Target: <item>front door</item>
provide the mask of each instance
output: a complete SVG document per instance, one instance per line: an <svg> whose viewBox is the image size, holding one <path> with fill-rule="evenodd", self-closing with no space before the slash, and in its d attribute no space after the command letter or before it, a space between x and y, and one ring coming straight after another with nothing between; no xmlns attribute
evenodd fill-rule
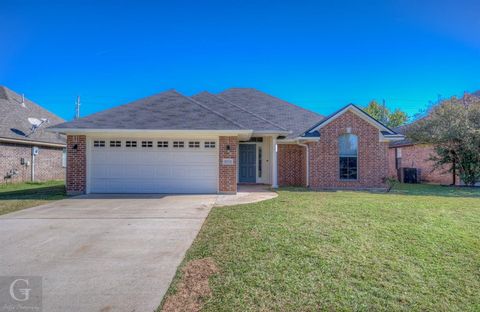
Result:
<svg viewBox="0 0 480 312"><path fill-rule="evenodd" d="M239 182L244 183L256 183L256 144L240 144L239 149Z"/></svg>

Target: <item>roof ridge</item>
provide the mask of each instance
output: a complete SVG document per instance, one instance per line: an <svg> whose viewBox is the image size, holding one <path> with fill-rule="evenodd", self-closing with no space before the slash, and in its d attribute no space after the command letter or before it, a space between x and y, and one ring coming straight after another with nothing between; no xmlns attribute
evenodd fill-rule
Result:
<svg viewBox="0 0 480 312"><path fill-rule="evenodd" d="M283 127L264 118L248 110L243 107L232 102L224 98L219 95L216 95L206 91L204 91L208 94L224 101L230 104L231 105L236 107L258 118L270 124L286 131L290 131L289 130Z"/></svg>
<svg viewBox="0 0 480 312"><path fill-rule="evenodd" d="M172 91L181 96L187 99L193 103L201 107L210 111L228 121L239 127L244 128L248 128L243 125L235 121L212 109L202 104L188 96L186 96L175 90L172 90Z"/></svg>
<svg viewBox="0 0 480 312"><path fill-rule="evenodd" d="M234 89L241 90L251 90L257 93L264 95L282 102L292 107L294 107L302 110L306 112L315 114L316 115L322 117L326 117L322 115L311 110L306 109L300 106L289 102L277 97L265 92L258 90L259 89L248 87L250 88L246 88L232 87L234 88L230 88L223 91L221 93L226 92L229 90L236 90Z"/></svg>
<svg viewBox="0 0 480 312"><path fill-rule="evenodd" d="M101 110L82 117L82 116L78 119L76 120L81 120L102 114L111 110L113 110L132 105L138 104L139 101L142 101L169 93L173 92L177 94L180 94L174 89L166 89L166 90L153 94L148 95L136 100L132 100L126 103L121 104L113 107L107 108L105 108ZM74 120L69 120L71 121L67 121L64 123L76 121Z"/></svg>
<svg viewBox="0 0 480 312"><path fill-rule="evenodd" d="M3 99L8 101L9 99L9 98L7 90L8 88L2 85L0 85L0 99Z"/></svg>
<svg viewBox="0 0 480 312"><path fill-rule="evenodd" d="M33 107L49 114L55 117L61 121L62 122L67 121L55 113L38 104L27 97L22 94L24 93L20 94L19 93L5 86L0 86L0 88L3 88L6 92L7 100L12 105L11 101L16 101L15 106L16 104L21 105L19 104L23 103L16 99L19 98L21 99L23 95L23 99L26 106L28 109L28 106Z"/></svg>

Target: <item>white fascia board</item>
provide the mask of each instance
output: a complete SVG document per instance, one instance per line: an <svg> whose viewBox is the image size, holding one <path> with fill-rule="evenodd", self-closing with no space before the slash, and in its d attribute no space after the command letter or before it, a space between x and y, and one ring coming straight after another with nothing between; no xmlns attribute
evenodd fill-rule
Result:
<svg viewBox="0 0 480 312"><path fill-rule="evenodd" d="M261 130L259 131L253 131L252 135L272 136L275 135L287 135L291 133L291 131L287 131L269 130Z"/></svg>
<svg viewBox="0 0 480 312"><path fill-rule="evenodd" d="M310 142L317 142L321 139L318 137L307 138L301 137L296 137L298 138L289 139L285 139L277 140L277 144L302 144Z"/></svg>
<svg viewBox="0 0 480 312"><path fill-rule="evenodd" d="M321 124L314 128L309 131L309 133L314 132L312 131L317 131L333 121L343 114L347 111L349 110L356 114L359 117L371 124L375 127L382 131L386 131L390 132L393 131L387 128L371 117L353 105L349 104L351 105L348 105L343 109L338 112L327 120L321 123Z"/></svg>
<svg viewBox="0 0 480 312"><path fill-rule="evenodd" d="M65 134L78 135L147 135L212 135L216 136L223 135L251 135L253 131L251 130L167 130L145 129L78 129L48 128L47 131L52 132L57 132Z"/></svg>
<svg viewBox="0 0 480 312"><path fill-rule="evenodd" d="M0 142L12 143L16 143L30 145L46 146L51 147L66 147L66 142L65 144L57 143L53 143L38 141L34 141L18 139L4 138L0 138Z"/></svg>
<svg viewBox="0 0 480 312"><path fill-rule="evenodd" d="M384 135L381 133L379 133L379 141L382 142L387 142L400 141L405 139L405 136L400 134L390 135Z"/></svg>
<svg viewBox="0 0 480 312"><path fill-rule="evenodd" d="M299 141L304 143L307 142L318 142L320 139L320 137L299 137L298 140Z"/></svg>

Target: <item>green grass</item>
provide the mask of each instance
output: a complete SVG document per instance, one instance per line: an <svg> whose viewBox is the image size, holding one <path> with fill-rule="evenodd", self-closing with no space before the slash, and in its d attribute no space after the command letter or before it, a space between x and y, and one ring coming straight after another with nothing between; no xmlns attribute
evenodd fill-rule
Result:
<svg viewBox="0 0 480 312"><path fill-rule="evenodd" d="M31 207L32 207L52 201L62 199L66 197L64 183L63 181L51 181L47 182L31 183L4 184L0 185L0 215Z"/></svg>
<svg viewBox="0 0 480 312"><path fill-rule="evenodd" d="M213 296L205 300L204 311L396 311L480 311L480 190L467 188L454 188L425 185L398 185L389 193L347 192L306 192L300 189L282 189L276 199L259 203L213 209L196 240L187 253L182 266L191 260L212 257L222 271L210 279ZM180 268L169 292L173 293L181 275Z"/></svg>

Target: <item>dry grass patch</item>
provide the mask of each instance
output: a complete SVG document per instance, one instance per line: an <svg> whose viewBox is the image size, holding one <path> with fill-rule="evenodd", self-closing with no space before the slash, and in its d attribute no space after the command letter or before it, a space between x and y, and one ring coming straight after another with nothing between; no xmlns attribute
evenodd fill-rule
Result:
<svg viewBox="0 0 480 312"><path fill-rule="evenodd" d="M210 297L212 293L209 284L209 278L210 276L219 272L218 268L212 258L205 258L203 259L195 260L188 262L182 270L182 276L180 282L178 283L176 293L172 294L167 297L163 306L162 311L167 312L180 312L187 311L191 312L200 311L202 307L204 298Z"/></svg>

